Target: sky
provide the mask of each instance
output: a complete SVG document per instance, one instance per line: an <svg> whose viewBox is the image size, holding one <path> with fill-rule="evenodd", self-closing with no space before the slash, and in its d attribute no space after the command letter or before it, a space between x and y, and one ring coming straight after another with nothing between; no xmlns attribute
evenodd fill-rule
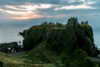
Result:
<svg viewBox="0 0 100 67"><path fill-rule="evenodd" d="M16 41L24 40L23 39L19 34L19 32L24 31L22 30L27 29L34 25L37 25L43 23L45 21L57 22L66 23L68 18L72 17L73 16L77 16L80 22L81 21L86 21L88 20L90 25L92 26L94 31L94 35L95 43L97 47L100 47L100 40L99 42L100 36L99 37L100 31L100 24L99 20L100 22L99 16L100 18L100 7L99 9L100 4L100 0L0 0L0 43Z"/></svg>

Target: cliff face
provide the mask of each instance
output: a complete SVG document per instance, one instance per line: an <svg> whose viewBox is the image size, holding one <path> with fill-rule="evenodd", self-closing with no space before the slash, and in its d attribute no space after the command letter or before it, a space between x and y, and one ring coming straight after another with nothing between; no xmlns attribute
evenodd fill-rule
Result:
<svg viewBox="0 0 100 67"><path fill-rule="evenodd" d="M51 23L45 23L40 25L34 26L27 30L23 30L25 31L21 33L19 33L23 36L24 40L23 39L24 49L29 52L28 53L26 57L27 58L31 59L34 62L50 63L54 64L56 67L60 67L61 66L58 65L63 64L65 65L63 66L62 67L66 66L64 67L98 67L98 64L95 63L91 61L88 57L89 56L96 56L98 53L97 48L96 48L94 43L93 32L92 27L87 23L89 22L82 22L81 24L79 23L78 22L77 18L73 17L69 19L67 24L63 25L59 23L55 24ZM36 58L40 61L35 60ZM60 61L59 62L59 63L56 62Z"/></svg>
<svg viewBox="0 0 100 67"><path fill-rule="evenodd" d="M14 58L3 53L0 53L0 67L53 67L51 66L60 67L99 67L100 65L96 63L91 61L88 57L91 56L96 56L98 53L97 48L96 48L94 43L93 32L92 27L86 22L81 22L83 23L79 24L77 18L73 18L75 17L69 19L67 24L63 25L59 23L55 24L51 23L46 23L39 25L31 27L30 29L24 30L24 32L20 33L23 36L24 40L23 39L24 49L28 52L21 57L20 58L16 57ZM42 63L44 64L39 64Z"/></svg>
<svg viewBox="0 0 100 67"><path fill-rule="evenodd" d="M34 48L43 42L47 43L45 44L43 44L47 49L54 52L58 54L62 53L63 51L72 52L76 50L77 49L81 49L86 52L89 56L96 56L97 54L97 50L95 46L93 36L93 32L92 27L86 22L81 22L83 23L79 24L76 18L71 18L68 20L68 24L64 25L58 24L51 24L53 23L45 24L47 23L40 25L34 26L27 30L26 29L23 33L19 33L24 37L24 42L23 40L24 45L24 49L26 50L30 50Z"/></svg>

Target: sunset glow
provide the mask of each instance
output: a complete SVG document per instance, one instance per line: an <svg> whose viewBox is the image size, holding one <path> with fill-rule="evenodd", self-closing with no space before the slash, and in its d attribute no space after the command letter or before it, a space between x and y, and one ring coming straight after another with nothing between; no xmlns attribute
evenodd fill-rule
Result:
<svg viewBox="0 0 100 67"><path fill-rule="evenodd" d="M47 9L52 7L54 5L50 4L35 4L27 3L29 4L17 5L5 5L4 7L5 9L0 8L0 12L9 16L10 16L11 19L16 20L26 20L33 19L41 18L45 17L37 13L38 10L43 9Z"/></svg>
<svg viewBox="0 0 100 67"><path fill-rule="evenodd" d="M24 15L22 16L12 16L11 18L15 20L27 20L31 19L42 18L44 16L36 15Z"/></svg>

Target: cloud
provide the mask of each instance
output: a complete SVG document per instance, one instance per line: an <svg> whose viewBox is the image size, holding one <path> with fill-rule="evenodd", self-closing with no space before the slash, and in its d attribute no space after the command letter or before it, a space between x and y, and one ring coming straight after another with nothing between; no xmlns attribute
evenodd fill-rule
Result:
<svg viewBox="0 0 100 67"><path fill-rule="evenodd" d="M28 19L32 19L41 18L44 16L37 14L37 11L40 9L47 9L53 7L53 5L51 4L33 4L27 3L29 4L19 5L5 5L4 8L1 8L0 11L1 12L10 16L11 16L12 19L21 20L21 19L23 20L26 19L24 20Z"/></svg>
<svg viewBox="0 0 100 67"><path fill-rule="evenodd" d="M92 5L97 4L97 0L95 1L87 0L89 1L85 0L53 0L55 1L49 0L23 0L19 1L15 0L12 0L8 2L7 0L3 0L2 2L0 1L2 4L0 7L0 14L2 14L10 16L11 19L21 20L22 18L22 20L27 19L33 19L44 18L48 17L47 18L55 17L54 15L58 16L62 14L71 14L78 13L76 14L80 13L84 13L84 14L88 12L91 12L97 9L98 8Z"/></svg>
<svg viewBox="0 0 100 67"><path fill-rule="evenodd" d="M63 5L62 7L62 5L54 9L54 10L58 11L59 10L71 10L84 9L97 9L94 7L90 5L95 4L96 4L96 1L92 1L80 0L70 0L66 2L71 3L70 5ZM72 3L79 3L77 2L82 2L82 3L75 5Z"/></svg>
<svg viewBox="0 0 100 67"><path fill-rule="evenodd" d="M68 3L79 2L85 2L87 0L68 0Z"/></svg>
<svg viewBox="0 0 100 67"><path fill-rule="evenodd" d="M7 0L0 0L0 5L6 5L4 4L13 5L19 5L24 4L29 2L30 3L38 4L41 3L54 4L58 4L60 0L52 0L54 1L50 0L19 0L21 1L17 0L9 0L11 1Z"/></svg>
<svg viewBox="0 0 100 67"><path fill-rule="evenodd" d="M96 4L96 1L90 1L86 3L89 5Z"/></svg>
<svg viewBox="0 0 100 67"><path fill-rule="evenodd" d="M88 5L82 4L84 5L75 5L77 6L74 5L64 6L57 8L55 8L56 11L61 10L71 10L84 9L96 9L93 7Z"/></svg>
<svg viewBox="0 0 100 67"><path fill-rule="evenodd" d="M5 5L4 8L6 8L10 10L21 11L37 11L39 9L47 9L53 7L53 4L35 4L27 3L29 4L19 5Z"/></svg>

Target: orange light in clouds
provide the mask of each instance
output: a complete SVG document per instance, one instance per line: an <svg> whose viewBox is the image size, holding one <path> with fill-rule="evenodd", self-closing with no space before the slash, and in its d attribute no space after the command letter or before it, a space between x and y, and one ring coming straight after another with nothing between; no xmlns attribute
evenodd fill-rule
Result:
<svg viewBox="0 0 100 67"><path fill-rule="evenodd" d="M38 15L24 15L22 16L12 16L11 18L15 20L26 20L33 19L42 18L44 16Z"/></svg>

